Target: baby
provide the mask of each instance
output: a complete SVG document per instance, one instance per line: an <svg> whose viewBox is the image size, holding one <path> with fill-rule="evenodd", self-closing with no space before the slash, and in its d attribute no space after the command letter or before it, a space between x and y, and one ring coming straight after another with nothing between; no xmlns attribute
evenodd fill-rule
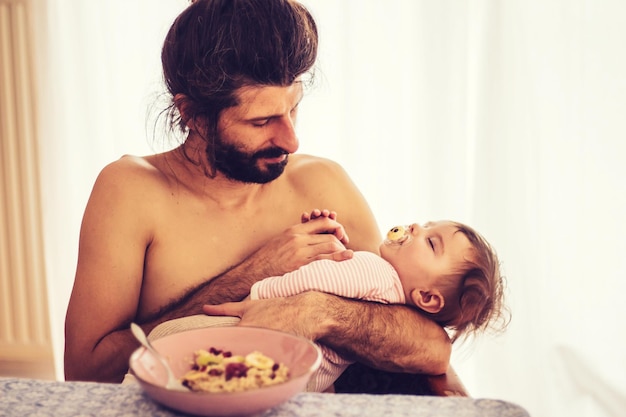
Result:
<svg viewBox="0 0 626 417"><path fill-rule="evenodd" d="M297 270L281 276L270 277L256 283L251 288L250 298L259 299L290 296L305 291L321 291L345 297L391 304L406 304L416 308L450 331L453 342L459 338L485 329L500 316L503 305L503 283L496 254L486 240L470 227L451 221L436 221L421 225L398 226L391 229L380 246L380 256L369 252L361 251L354 252L353 258L339 262L331 260L318 260L303 266ZM308 386L311 391L324 391L331 386L351 362L324 346L320 346L324 355L324 362ZM302 219L306 221L325 216L336 219L336 213L326 210L313 210L311 214L305 213Z"/></svg>

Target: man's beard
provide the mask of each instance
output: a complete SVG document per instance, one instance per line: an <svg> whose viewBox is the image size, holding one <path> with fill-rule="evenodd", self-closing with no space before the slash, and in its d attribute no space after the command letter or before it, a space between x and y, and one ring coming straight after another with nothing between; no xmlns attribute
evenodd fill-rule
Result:
<svg viewBox="0 0 626 417"><path fill-rule="evenodd" d="M247 183L265 184L279 177L283 172L288 161L288 157L279 163L269 164L262 168L257 165L260 158L274 158L289 154L281 148L275 147L269 148L250 154L238 150L234 145L225 143L222 139L218 137L214 144L215 158L215 168L231 180Z"/></svg>

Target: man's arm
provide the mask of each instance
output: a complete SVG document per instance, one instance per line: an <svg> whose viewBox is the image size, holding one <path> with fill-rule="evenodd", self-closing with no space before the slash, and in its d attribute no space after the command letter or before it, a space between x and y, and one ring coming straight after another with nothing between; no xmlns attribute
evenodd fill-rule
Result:
<svg viewBox="0 0 626 417"><path fill-rule="evenodd" d="M203 309L205 313L212 315L236 316L241 318L240 325L267 327L292 333L323 343L348 357L378 369L395 372L427 373L435 375L445 373L448 366L451 350L451 344L445 331L438 325L407 306L395 305L385 305L369 302L351 300L323 293L307 292L292 297L261 300L246 300L242 302L210 306L206 305Z"/></svg>
<svg viewBox="0 0 626 417"><path fill-rule="evenodd" d="M128 368L128 358L138 344L129 330L130 322L140 320L137 316L142 285L146 249L151 243L156 214L146 204L154 205L158 195L148 194L153 187L143 171L129 159L123 159L105 168L98 178L86 209L81 230L77 271L65 323L65 377L69 380L91 380L107 382L120 382ZM325 221L294 225L265 244L251 257L217 277L189 291L180 299L140 322L146 333L165 320L201 313L202 304L242 299L248 292L252 282L273 274L283 273L317 258L342 259L349 253L339 241L344 233L343 228L331 219Z"/></svg>
<svg viewBox="0 0 626 417"><path fill-rule="evenodd" d="M333 219L328 218L305 224L297 224L266 242L254 253L236 266L192 289L180 299L158 311L150 318L139 323L147 333L164 321L202 313L202 307L206 304L219 304L227 302L243 300L248 295L253 284L270 276L281 276L313 261L325 259L336 261L343 261L351 258L354 252L346 250L341 241L348 238L342 226Z"/></svg>
<svg viewBox="0 0 626 417"><path fill-rule="evenodd" d="M444 373L448 367L451 351L451 345L446 332L438 325L408 306L394 305L385 305L368 302L355 302L351 300L323 297L329 314L329 326L317 340L354 359L373 368L393 372L422 373L436 375Z"/></svg>
<svg viewBox="0 0 626 417"><path fill-rule="evenodd" d="M135 319L139 305L146 247L150 244L150 230L152 220L142 205L142 201L150 200L141 191L145 184L145 178L136 174L136 166L127 159L115 162L104 169L96 181L84 214L80 235L78 262L74 284L65 320L65 379L92 380L106 382L120 382L128 365L128 358L138 344L128 329L129 323Z"/></svg>

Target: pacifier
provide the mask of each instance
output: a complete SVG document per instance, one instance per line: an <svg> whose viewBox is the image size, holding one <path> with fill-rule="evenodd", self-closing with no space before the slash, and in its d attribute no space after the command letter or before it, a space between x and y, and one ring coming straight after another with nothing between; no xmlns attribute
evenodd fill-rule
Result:
<svg viewBox="0 0 626 417"><path fill-rule="evenodd" d="M388 231L386 237L384 244L389 245L402 245L409 242L412 238L412 235L408 232L410 232L410 226L395 226Z"/></svg>

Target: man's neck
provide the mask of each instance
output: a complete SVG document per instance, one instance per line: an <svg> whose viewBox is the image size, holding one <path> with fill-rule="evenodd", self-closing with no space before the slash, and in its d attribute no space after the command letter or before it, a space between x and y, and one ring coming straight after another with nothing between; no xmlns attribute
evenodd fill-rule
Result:
<svg viewBox="0 0 626 417"><path fill-rule="evenodd" d="M201 145L196 143L195 145L182 145L174 150L167 156L177 181L193 193L212 200L222 209L238 209L255 204L256 199L268 189L272 188L275 181L265 184L246 183L230 179L221 172L212 168Z"/></svg>

